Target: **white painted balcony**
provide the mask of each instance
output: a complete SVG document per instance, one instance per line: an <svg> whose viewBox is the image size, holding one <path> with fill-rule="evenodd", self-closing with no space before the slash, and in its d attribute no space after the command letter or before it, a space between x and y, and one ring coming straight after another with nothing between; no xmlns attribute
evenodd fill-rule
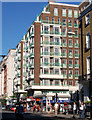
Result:
<svg viewBox="0 0 92 120"><path fill-rule="evenodd" d="M39 76L40 78L53 79L63 79L63 75L59 74L40 74Z"/></svg>

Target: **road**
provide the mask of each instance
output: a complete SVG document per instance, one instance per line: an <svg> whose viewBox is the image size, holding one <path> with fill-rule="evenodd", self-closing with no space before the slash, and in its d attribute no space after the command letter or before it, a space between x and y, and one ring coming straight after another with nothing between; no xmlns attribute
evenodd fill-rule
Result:
<svg viewBox="0 0 92 120"><path fill-rule="evenodd" d="M49 115L49 116L41 114L33 113L25 113L24 117L25 119L23 120L62 120L60 119L65 120L61 118L56 118ZM3 111L2 114L2 119L0 120L15 120L15 116L14 112L10 111Z"/></svg>

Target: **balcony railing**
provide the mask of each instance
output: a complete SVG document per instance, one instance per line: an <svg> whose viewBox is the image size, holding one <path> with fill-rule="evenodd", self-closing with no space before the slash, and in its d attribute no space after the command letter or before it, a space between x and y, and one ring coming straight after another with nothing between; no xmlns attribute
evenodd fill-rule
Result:
<svg viewBox="0 0 92 120"><path fill-rule="evenodd" d="M54 42L44 41L42 42L41 43L41 44L46 45L58 45L62 46L63 45L59 42Z"/></svg>
<svg viewBox="0 0 92 120"><path fill-rule="evenodd" d="M43 83L34 83L34 82L29 85L30 88L32 85L40 85L40 86L70 86L66 84L66 85L63 85L63 84L55 84L55 83L51 84L50 83L45 83L43 84ZM69 93L65 91L62 91L63 93ZM56 93L56 91L52 91L53 93ZM61 91L59 91L60 93ZM57 92L58 92L58 91Z"/></svg>
<svg viewBox="0 0 92 120"><path fill-rule="evenodd" d="M45 72L40 74L49 75L63 75L61 74L57 72L58 73L52 72L53 73Z"/></svg>
<svg viewBox="0 0 92 120"><path fill-rule="evenodd" d="M61 25L61 22L55 21L43 20L41 20L41 23L53 24L57 24Z"/></svg>
<svg viewBox="0 0 92 120"><path fill-rule="evenodd" d="M60 32L56 31L42 31L41 34L52 34L55 35L53 34L57 35L61 35Z"/></svg>
<svg viewBox="0 0 92 120"><path fill-rule="evenodd" d="M50 64L51 63L43 62L45 63L41 63L40 66L49 66Z"/></svg>
<svg viewBox="0 0 92 120"><path fill-rule="evenodd" d="M41 55L45 55L56 56L61 56L61 54L60 53L52 52L42 52Z"/></svg>

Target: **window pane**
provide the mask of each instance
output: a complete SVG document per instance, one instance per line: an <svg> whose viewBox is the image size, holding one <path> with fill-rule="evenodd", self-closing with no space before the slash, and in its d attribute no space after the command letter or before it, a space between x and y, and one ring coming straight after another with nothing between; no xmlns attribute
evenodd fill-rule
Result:
<svg viewBox="0 0 92 120"><path fill-rule="evenodd" d="M68 12L68 17L72 17L72 9L69 9Z"/></svg>
<svg viewBox="0 0 92 120"><path fill-rule="evenodd" d="M44 74L48 74L48 68L44 68Z"/></svg>
<svg viewBox="0 0 92 120"><path fill-rule="evenodd" d="M74 17L77 18L78 16L78 11L76 10L74 10Z"/></svg>
<svg viewBox="0 0 92 120"><path fill-rule="evenodd" d="M66 16L66 9L63 8L62 11L62 16Z"/></svg>
<svg viewBox="0 0 92 120"><path fill-rule="evenodd" d="M87 33L86 36L86 47L87 49L90 48L90 33Z"/></svg>
<svg viewBox="0 0 92 120"><path fill-rule="evenodd" d="M86 25L90 23L90 15L88 15L90 14L86 15Z"/></svg>
<svg viewBox="0 0 92 120"><path fill-rule="evenodd" d="M58 16L58 8L54 8L54 16Z"/></svg>

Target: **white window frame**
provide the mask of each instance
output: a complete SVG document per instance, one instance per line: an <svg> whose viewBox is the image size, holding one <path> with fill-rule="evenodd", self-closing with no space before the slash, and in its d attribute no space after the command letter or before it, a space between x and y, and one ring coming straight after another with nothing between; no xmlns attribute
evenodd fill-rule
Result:
<svg viewBox="0 0 92 120"><path fill-rule="evenodd" d="M50 30L50 26L48 25L43 25L43 31L45 31L45 27L48 27L48 33Z"/></svg>
<svg viewBox="0 0 92 120"><path fill-rule="evenodd" d="M46 69L48 69L48 75L50 73L49 68L43 68L44 70L43 71ZM45 72L44 73L45 75Z"/></svg>
<svg viewBox="0 0 92 120"><path fill-rule="evenodd" d="M68 9L68 17L72 17L72 9Z"/></svg>
<svg viewBox="0 0 92 120"><path fill-rule="evenodd" d="M62 11L62 16L66 16L66 8L63 8Z"/></svg>
<svg viewBox="0 0 92 120"><path fill-rule="evenodd" d="M85 17L85 23L86 25L90 23L90 14L87 14Z"/></svg>
<svg viewBox="0 0 92 120"><path fill-rule="evenodd" d="M67 59L63 59L63 67L66 68L67 68ZM65 64L64 62L65 60Z"/></svg>
<svg viewBox="0 0 92 120"><path fill-rule="evenodd" d="M54 73L55 75L59 75L60 73L60 69L58 68L54 68ZM55 74L55 71L56 69L59 70L59 74Z"/></svg>
<svg viewBox="0 0 92 120"><path fill-rule="evenodd" d="M53 62L56 63L55 60L56 59L58 59L59 60L58 64L60 65L60 58L55 58L54 56Z"/></svg>
<svg viewBox="0 0 92 120"><path fill-rule="evenodd" d="M69 85L72 86L73 84L73 81L71 80L69 80ZM70 84L71 82L72 84Z"/></svg>
<svg viewBox="0 0 92 120"><path fill-rule="evenodd" d="M90 74L90 57L89 55L86 59L87 69L87 74Z"/></svg>
<svg viewBox="0 0 92 120"><path fill-rule="evenodd" d="M59 84L57 85L60 85L60 80L54 80L54 84L57 86L56 82L58 81Z"/></svg>
<svg viewBox="0 0 92 120"><path fill-rule="evenodd" d="M58 16L58 8L55 7L54 10L54 16Z"/></svg>
<svg viewBox="0 0 92 120"><path fill-rule="evenodd" d="M69 75L72 75L70 76L69 77L69 79L73 79L73 70L69 70ZM72 74L71 73L72 71Z"/></svg>
<svg viewBox="0 0 92 120"><path fill-rule="evenodd" d="M74 10L74 17L77 18L78 16L78 10Z"/></svg>
<svg viewBox="0 0 92 120"><path fill-rule="evenodd" d="M51 85L50 84L50 80L43 80L43 85ZM46 84L45 83L46 81Z"/></svg>
<svg viewBox="0 0 92 120"><path fill-rule="evenodd" d="M86 36L86 49L89 49L90 47L90 33L87 33Z"/></svg>

